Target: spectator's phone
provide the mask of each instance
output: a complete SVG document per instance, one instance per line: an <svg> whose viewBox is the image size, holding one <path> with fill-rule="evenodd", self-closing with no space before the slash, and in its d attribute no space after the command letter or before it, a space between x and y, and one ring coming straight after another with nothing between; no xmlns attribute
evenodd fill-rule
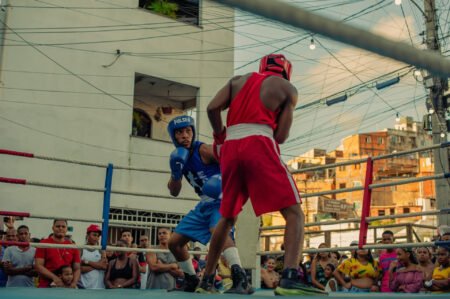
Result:
<svg viewBox="0 0 450 299"><path fill-rule="evenodd" d="M9 217L4 217L3 220L3 222L7 223L8 221L9 223Z"/></svg>

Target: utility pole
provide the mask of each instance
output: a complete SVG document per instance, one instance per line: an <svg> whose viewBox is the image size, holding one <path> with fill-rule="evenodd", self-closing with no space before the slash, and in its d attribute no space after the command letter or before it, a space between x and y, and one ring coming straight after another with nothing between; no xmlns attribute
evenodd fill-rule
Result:
<svg viewBox="0 0 450 299"><path fill-rule="evenodd" d="M446 99L443 92L448 89L448 79L433 75L430 77L424 77L424 83L430 92L428 101L434 111L431 116L432 122L432 128L433 144L439 144L447 141L447 126L445 114L446 112ZM428 50L441 52L438 36L438 32L435 0L424 0L425 20L426 30L425 34L426 38L426 42ZM450 183L448 179L435 180L435 185L436 203L437 209L446 209L450 208ZM435 174L444 173L449 173L449 159L448 148L439 148L433 150ZM450 225L450 214L438 215L438 225Z"/></svg>

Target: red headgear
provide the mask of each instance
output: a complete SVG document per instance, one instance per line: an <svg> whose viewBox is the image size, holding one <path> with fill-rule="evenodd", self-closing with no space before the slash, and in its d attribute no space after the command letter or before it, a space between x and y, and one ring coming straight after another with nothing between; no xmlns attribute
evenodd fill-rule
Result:
<svg viewBox="0 0 450 299"><path fill-rule="evenodd" d="M260 64L259 72L261 73L265 71L270 71L282 74L285 79L290 80L290 78L292 71L292 64L283 56L285 55L277 54L271 54L266 56L261 59Z"/></svg>

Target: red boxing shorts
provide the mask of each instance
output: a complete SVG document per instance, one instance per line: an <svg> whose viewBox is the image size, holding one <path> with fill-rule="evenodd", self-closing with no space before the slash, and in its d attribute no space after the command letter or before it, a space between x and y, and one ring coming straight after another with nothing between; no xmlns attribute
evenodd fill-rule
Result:
<svg viewBox="0 0 450 299"><path fill-rule="evenodd" d="M221 159L222 183L223 196L220 209L221 216L230 218L237 216L250 196L255 215L259 216L265 213L277 211L292 205L301 203L300 195L293 179L285 164L281 160L279 147L272 138L273 132L271 128L265 125L257 124L240 124L227 128L227 139L220 149Z"/></svg>

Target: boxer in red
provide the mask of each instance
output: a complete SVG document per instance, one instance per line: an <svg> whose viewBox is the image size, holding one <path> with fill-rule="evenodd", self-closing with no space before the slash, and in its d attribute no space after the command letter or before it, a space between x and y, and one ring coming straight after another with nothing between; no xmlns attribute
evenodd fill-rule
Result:
<svg viewBox="0 0 450 299"><path fill-rule="evenodd" d="M323 291L308 286L300 282L297 275L297 269L302 252L304 232L304 216L300 206L301 200L294 181L287 168L281 159L278 145L284 142L288 137L298 96L296 88L289 82L293 65L282 55L271 54L262 58L259 71L245 75L233 77L217 94L208 106L207 111L214 133L214 150L220 162L222 173L222 185L223 195L220 211L222 216L217 225L211 239L206 271L200 286L196 291L202 293L214 292L214 271L226 237L235 223L238 215L249 197L256 215L276 211L280 211L286 221L284 240L285 247L284 268L279 285L274 292L279 295L303 295L310 294L325 295ZM224 127L220 112L228 108L227 127Z"/></svg>

